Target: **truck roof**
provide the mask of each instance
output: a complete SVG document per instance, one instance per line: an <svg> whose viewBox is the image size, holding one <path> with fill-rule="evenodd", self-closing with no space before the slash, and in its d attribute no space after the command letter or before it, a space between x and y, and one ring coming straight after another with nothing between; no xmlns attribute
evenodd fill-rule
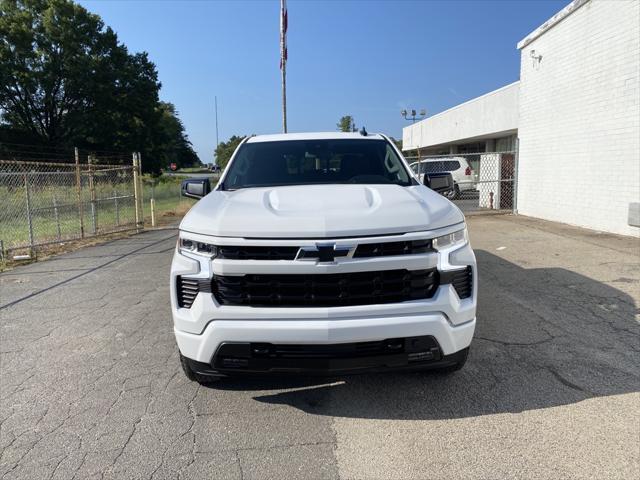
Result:
<svg viewBox="0 0 640 480"><path fill-rule="evenodd" d="M306 133L296 133L276 134L258 135L250 137L247 141L247 143L254 143L278 141L309 140L329 140L346 139L381 140L385 138L380 134L370 133L365 136L357 132L310 132Z"/></svg>

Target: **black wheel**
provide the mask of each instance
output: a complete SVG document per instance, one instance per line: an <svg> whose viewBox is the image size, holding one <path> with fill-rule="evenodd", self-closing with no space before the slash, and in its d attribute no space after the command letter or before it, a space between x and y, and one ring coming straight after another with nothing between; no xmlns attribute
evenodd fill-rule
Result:
<svg viewBox="0 0 640 480"><path fill-rule="evenodd" d="M452 373L461 370L465 365L468 358L469 348L467 348L459 352L459 356L458 361L454 364L443 367L437 369L436 372L446 374Z"/></svg>
<svg viewBox="0 0 640 480"><path fill-rule="evenodd" d="M209 385L218 381L220 379L218 378L206 375L201 375L193 371L191 367L187 358L180 354L180 363L182 368L185 375L190 381L194 381L202 385Z"/></svg>

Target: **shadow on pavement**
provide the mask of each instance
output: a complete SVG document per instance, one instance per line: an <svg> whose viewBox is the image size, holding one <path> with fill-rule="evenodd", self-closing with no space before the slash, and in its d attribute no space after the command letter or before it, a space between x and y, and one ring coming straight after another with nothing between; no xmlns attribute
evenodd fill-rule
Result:
<svg viewBox="0 0 640 480"><path fill-rule="evenodd" d="M431 372L358 375L336 379L305 378L279 379L233 379L221 382L215 389L258 391L254 399L258 402L289 405L312 414L342 417L382 419L434 419L461 418L500 413L512 413L565 405L596 397L640 391L639 327L635 316L637 312L633 297L610 286L562 268L525 269L480 249L477 254L480 273L478 323L468 363L463 370L448 376ZM638 283L638 279L626 279L624 283ZM264 390L279 391L265 394Z"/></svg>

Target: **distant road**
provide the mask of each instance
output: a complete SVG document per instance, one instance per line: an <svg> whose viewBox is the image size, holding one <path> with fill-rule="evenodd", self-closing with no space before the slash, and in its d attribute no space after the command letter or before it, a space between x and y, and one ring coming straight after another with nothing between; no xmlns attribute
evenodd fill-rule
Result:
<svg viewBox="0 0 640 480"><path fill-rule="evenodd" d="M208 173L199 173L181 172L177 172L165 171L164 174L170 176L190 178L209 178L216 181L219 177L219 174L214 172Z"/></svg>

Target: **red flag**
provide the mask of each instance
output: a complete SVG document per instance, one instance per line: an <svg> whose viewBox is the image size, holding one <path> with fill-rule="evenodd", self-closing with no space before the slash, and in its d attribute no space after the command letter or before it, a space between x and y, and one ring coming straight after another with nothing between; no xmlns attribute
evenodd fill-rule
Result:
<svg viewBox="0 0 640 480"><path fill-rule="evenodd" d="M280 23L280 48L281 52L280 65L280 69L284 69L283 68L287 60L287 54L286 35L288 27L288 17L286 5L286 0L281 0Z"/></svg>

